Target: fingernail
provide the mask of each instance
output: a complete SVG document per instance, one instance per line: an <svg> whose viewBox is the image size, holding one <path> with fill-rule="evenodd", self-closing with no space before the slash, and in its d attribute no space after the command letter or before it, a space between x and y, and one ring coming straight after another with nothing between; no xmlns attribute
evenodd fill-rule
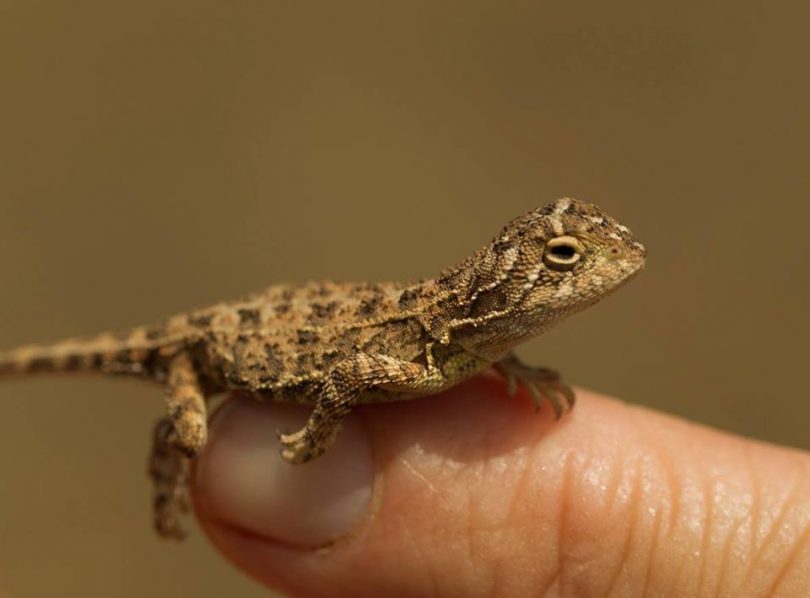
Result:
<svg viewBox="0 0 810 598"><path fill-rule="evenodd" d="M248 397L234 397L225 403L212 419L209 442L197 465L195 480L196 506L206 517L279 542L300 547L312 547L326 544L351 531L365 518L371 502L373 479L373 465L368 437L360 424L349 415L334 444L324 455L306 464L290 465L281 459L276 431L292 432L304 426L309 411L289 405L257 401Z"/></svg>

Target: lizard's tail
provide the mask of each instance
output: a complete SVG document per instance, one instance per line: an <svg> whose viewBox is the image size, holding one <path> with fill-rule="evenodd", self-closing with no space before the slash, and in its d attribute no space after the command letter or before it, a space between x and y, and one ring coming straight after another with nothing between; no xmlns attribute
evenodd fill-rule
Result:
<svg viewBox="0 0 810 598"><path fill-rule="evenodd" d="M30 345L0 353L0 378L44 373L93 372L115 374L145 375L150 359L156 348L145 342L133 342L133 333L124 338L109 334L104 334L90 339L71 339L50 345ZM138 330L139 335L142 340L146 331Z"/></svg>

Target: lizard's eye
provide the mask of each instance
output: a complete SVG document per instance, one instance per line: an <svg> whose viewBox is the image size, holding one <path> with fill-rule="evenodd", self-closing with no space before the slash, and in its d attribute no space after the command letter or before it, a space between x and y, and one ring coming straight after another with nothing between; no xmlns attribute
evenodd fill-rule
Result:
<svg viewBox="0 0 810 598"><path fill-rule="evenodd" d="M580 241L574 237L568 236L560 236L547 241L543 258L545 264L550 268L560 271L566 271L572 269L581 257L585 250Z"/></svg>

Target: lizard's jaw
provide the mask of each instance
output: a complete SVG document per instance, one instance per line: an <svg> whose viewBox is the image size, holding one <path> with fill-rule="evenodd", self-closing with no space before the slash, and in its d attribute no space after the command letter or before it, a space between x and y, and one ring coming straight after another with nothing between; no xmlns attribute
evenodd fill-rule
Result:
<svg viewBox="0 0 810 598"><path fill-rule="evenodd" d="M459 331L458 342L470 352L480 357L493 361L500 359L516 346L542 333L564 319L597 303L623 286L637 275L644 267L646 250L639 242L637 250L613 261L589 275L572 278L569 283L546 289L546 293L539 293L523 306L507 315L484 322L477 326L473 325Z"/></svg>

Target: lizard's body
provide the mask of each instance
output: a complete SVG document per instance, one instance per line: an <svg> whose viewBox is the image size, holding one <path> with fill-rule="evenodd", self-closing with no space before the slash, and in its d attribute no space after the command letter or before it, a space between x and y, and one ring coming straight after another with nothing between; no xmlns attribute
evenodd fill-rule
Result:
<svg viewBox="0 0 810 598"><path fill-rule="evenodd" d="M106 333L90 339L72 339L45 347L30 346L0 355L0 374L28 374L54 372L94 372L141 377L165 384L173 358L184 354L190 356L201 386L209 394L230 390L245 390L270 399L312 405L317 401L319 388L324 376L335 363L357 352L383 354L401 361L425 360L425 348L432 340L420 320L436 300L447 299L447 294L436 293L431 281L407 285L392 283L334 283L327 281L296 285L277 285L242 300L224 303L175 316L158 325L140 327L120 335ZM372 394L364 393L359 402L397 398L391 392ZM435 349L442 362L459 350L450 346ZM483 361L482 368L491 364Z"/></svg>
<svg viewBox="0 0 810 598"><path fill-rule="evenodd" d="M439 392L494 364L508 379L513 392L516 379L525 382L536 402L547 398L559 416L565 403L573 406L573 394L551 370L526 368L509 355L512 347L568 314L594 303L634 275L643 265L645 250L630 232L592 205L565 198L514 220L489 244L461 264L436 278L415 283L343 284L327 282L275 286L251 297L176 316L162 324L138 328L124 335L105 334L89 340L71 340L45 347L26 347L0 355L0 375L89 371L149 378L167 386L168 415L156 428L150 471L156 484L156 526L163 535L180 535L177 515L181 510L188 458L198 454L206 440L206 396L228 390L245 390L263 397L315 406L305 429L281 437L283 458L297 464L319 456L331 443L342 419L357 402L375 402Z"/></svg>

